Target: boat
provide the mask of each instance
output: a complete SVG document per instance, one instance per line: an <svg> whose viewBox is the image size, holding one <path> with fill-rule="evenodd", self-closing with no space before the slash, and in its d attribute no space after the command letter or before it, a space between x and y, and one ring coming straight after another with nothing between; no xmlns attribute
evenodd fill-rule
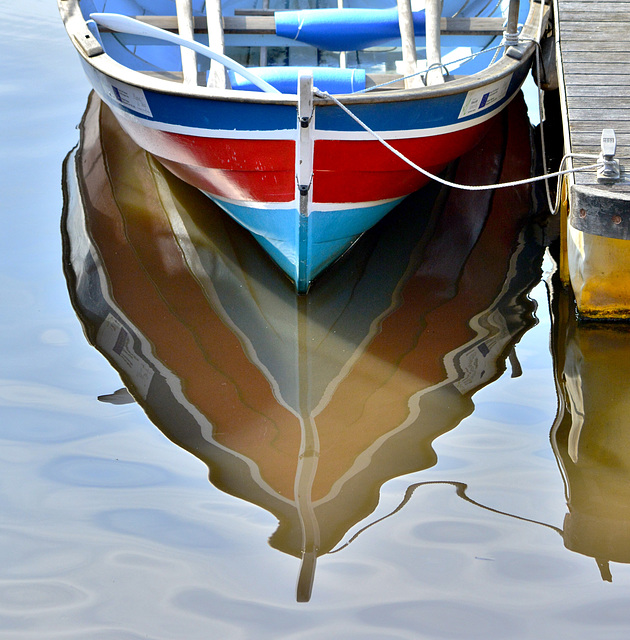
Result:
<svg viewBox="0 0 630 640"><path fill-rule="evenodd" d="M168 0L57 0L62 18L91 84L131 138L179 178L199 189L252 234L289 278L299 294L307 293L313 280L342 255L370 228L405 198L419 189L451 162L475 146L490 128L492 119L515 97L528 73L537 41L546 23L549 8L535 0L426 0L413 7L405 0L392 7L375 0L331 3L315 1L312 8L272 11L265 0L261 9L239 7L238 1Z"/></svg>
<svg viewBox="0 0 630 640"><path fill-rule="evenodd" d="M512 375L519 373L513 348L535 321L535 305L527 293L539 280L544 247L531 230L532 196L528 185L499 192L463 192L428 186L359 239L360 246L323 275L308 296L296 296L291 282L274 267L252 236L215 205L202 208L205 196L170 173L125 135L108 106L92 93L81 127L80 145L67 158L64 172L63 261L70 297L88 339L119 373L124 389L104 391L100 399L107 402L136 401L159 430L208 466L210 482L219 490L263 508L278 519L269 545L300 560L297 600L310 599L317 559L334 551L353 527L361 527L378 506L380 486L390 479L434 466L438 457L431 443L473 412L473 394L496 379L511 365ZM497 120L480 145L459 161L455 178L476 179L491 167L493 179L515 180L530 172L529 125L521 96Z"/></svg>

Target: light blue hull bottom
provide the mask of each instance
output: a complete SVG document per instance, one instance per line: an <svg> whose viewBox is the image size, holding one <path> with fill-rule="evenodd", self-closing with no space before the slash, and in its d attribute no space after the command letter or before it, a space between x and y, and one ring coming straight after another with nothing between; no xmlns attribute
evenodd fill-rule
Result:
<svg viewBox="0 0 630 640"><path fill-rule="evenodd" d="M250 231L265 250L295 284L298 293L305 294L316 277L347 250L361 234L374 225L405 198L399 198L368 206L349 204L352 208L330 211L318 210L316 204L311 204L312 210L308 216L303 215L295 208L276 208L245 206L209 196L241 225Z"/></svg>

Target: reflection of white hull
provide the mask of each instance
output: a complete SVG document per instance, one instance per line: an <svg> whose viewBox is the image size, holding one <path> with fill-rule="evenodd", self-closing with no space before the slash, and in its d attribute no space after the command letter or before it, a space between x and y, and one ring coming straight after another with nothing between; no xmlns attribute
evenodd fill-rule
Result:
<svg viewBox="0 0 630 640"><path fill-rule="evenodd" d="M497 196L424 193L435 213L400 208L396 222L363 237L363 249L352 254L306 298L296 297L286 280L269 267L250 237L217 210L214 216L194 219L196 192L170 177L129 141L94 99L82 124L82 146L66 165L69 197L65 221L67 274L71 296L90 340L106 355L150 417L167 436L208 463L214 485L268 509L281 520L271 544L298 556L309 539L321 554L331 549L351 526L374 510L380 485L390 478L433 465L436 459L431 443L472 411L471 394L501 373L512 344L532 322L532 306L524 293L533 281L536 260L527 253L539 247L516 240L529 212L526 188L509 203ZM501 178L521 177L531 164L522 154L522 140L530 140L522 103L510 109L510 141L520 147L514 164L505 160ZM504 148L503 127L497 127L477 153L496 154ZM458 169L472 179L478 163L472 158ZM451 229L457 219L463 241L453 246ZM136 153L133 164L123 161Z"/></svg>

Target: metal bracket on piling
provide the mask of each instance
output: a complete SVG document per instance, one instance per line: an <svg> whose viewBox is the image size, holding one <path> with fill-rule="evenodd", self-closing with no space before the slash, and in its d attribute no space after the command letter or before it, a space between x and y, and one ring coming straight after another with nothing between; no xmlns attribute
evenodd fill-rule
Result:
<svg viewBox="0 0 630 640"><path fill-rule="evenodd" d="M620 168L619 161L614 158L616 151L616 135L614 129L603 129L601 139L601 152L599 157L599 161L604 164L597 170L597 180L601 183L612 183L620 180Z"/></svg>

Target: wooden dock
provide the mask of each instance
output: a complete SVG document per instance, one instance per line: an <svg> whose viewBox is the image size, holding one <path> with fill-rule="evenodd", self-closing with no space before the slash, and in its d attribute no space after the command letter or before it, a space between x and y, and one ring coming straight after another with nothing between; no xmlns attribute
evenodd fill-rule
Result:
<svg viewBox="0 0 630 640"><path fill-rule="evenodd" d="M566 222L565 250L567 263L561 270L564 279L572 285L580 313L587 316L602 318L630 318L630 0L553 0L558 78L564 133L565 153L599 155L602 149L602 134L605 129L614 130L616 138L615 160L619 162L619 178L608 180L594 169L572 175L565 183L566 199L564 203ZM574 167L592 164L595 160L577 159L572 162ZM621 286L615 291L611 281L621 282Z"/></svg>

